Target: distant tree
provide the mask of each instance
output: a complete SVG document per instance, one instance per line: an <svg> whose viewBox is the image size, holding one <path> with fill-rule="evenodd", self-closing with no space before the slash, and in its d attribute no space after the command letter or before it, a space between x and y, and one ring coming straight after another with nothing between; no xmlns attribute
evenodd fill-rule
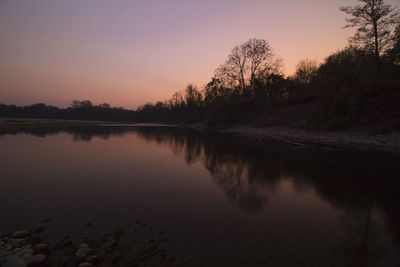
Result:
<svg viewBox="0 0 400 267"><path fill-rule="evenodd" d="M157 112L161 112L165 107L165 104L163 102L159 101L157 101L154 107Z"/></svg>
<svg viewBox="0 0 400 267"><path fill-rule="evenodd" d="M169 101L169 104L171 108L176 109L177 109L182 106L183 102L184 103L182 95L180 92L175 92Z"/></svg>
<svg viewBox="0 0 400 267"><path fill-rule="evenodd" d="M381 74L381 53L387 49L391 39L391 29L394 25L398 16L394 8L387 4L382 0L357 0L363 4L361 5L340 7L339 9L352 17L345 19L348 23L344 28L353 27L358 27L355 35L349 40L354 44L361 45L365 48L374 51L378 76Z"/></svg>
<svg viewBox="0 0 400 267"><path fill-rule="evenodd" d="M71 107L75 109L80 107L81 105L80 106L80 101L76 100L73 100L71 104Z"/></svg>
<svg viewBox="0 0 400 267"><path fill-rule="evenodd" d="M92 102L89 100L84 100L80 102L81 107L87 107L85 108L91 107L93 106Z"/></svg>
<svg viewBox="0 0 400 267"><path fill-rule="evenodd" d="M189 84L185 90L185 100L187 107L192 108L200 104L202 100L202 98L201 94L196 87L195 87L191 84Z"/></svg>
<svg viewBox="0 0 400 267"><path fill-rule="evenodd" d="M99 107L105 109L111 109L111 105L107 103L102 103L104 104L100 104Z"/></svg>
<svg viewBox="0 0 400 267"><path fill-rule="evenodd" d="M264 40L253 38L233 48L225 63L216 70L216 78L224 82L229 86L234 87L239 87L242 92L246 92L249 87L253 88L256 79L258 74L268 72L272 72L279 68L277 61L268 42Z"/></svg>
<svg viewBox="0 0 400 267"><path fill-rule="evenodd" d="M310 83L312 79L316 74L318 69L318 65L316 60L304 59L299 62L296 67L296 71L294 77L295 81L296 81L301 84L308 84Z"/></svg>
<svg viewBox="0 0 400 267"><path fill-rule="evenodd" d="M71 107L75 109L80 108L88 108L93 107L93 105L91 101L89 100L77 101L79 100L73 100L71 104Z"/></svg>

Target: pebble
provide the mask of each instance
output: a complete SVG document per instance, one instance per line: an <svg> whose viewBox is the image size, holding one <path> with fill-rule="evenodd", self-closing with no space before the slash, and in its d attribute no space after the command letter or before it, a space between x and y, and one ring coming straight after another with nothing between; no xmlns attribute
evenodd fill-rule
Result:
<svg viewBox="0 0 400 267"><path fill-rule="evenodd" d="M38 226L33 229L33 233L37 233L38 234L42 233L45 229L45 226L44 225L40 225Z"/></svg>
<svg viewBox="0 0 400 267"><path fill-rule="evenodd" d="M77 247L82 248L88 248L88 244L84 243L81 244Z"/></svg>
<svg viewBox="0 0 400 267"><path fill-rule="evenodd" d="M27 254L29 253L25 254L21 257L24 259L28 258L32 256L32 254Z"/></svg>
<svg viewBox="0 0 400 267"><path fill-rule="evenodd" d="M37 244L34 248L35 252L43 252L48 251L49 248L47 244L41 243L39 244Z"/></svg>
<svg viewBox="0 0 400 267"><path fill-rule="evenodd" d="M30 233L26 230L20 230L22 231L17 231L12 234L12 237L15 238L24 238L28 236L29 234Z"/></svg>
<svg viewBox="0 0 400 267"><path fill-rule="evenodd" d="M42 254L37 254L39 255L33 255L29 257L26 257L25 260L28 265L33 264L39 264L43 262L46 258L46 256Z"/></svg>
<svg viewBox="0 0 400 267"><path fill-rule="evenodd" d="M5 267L26 267L27 265L27 264L23 259L16 257L14 257L8 260L0 266Z"/></svg>
<svg viewBox="0 0 400 267"><path fill-rule="evenodd" d="M86 262L90 263L94 263L98 260L98 256L97 255L93 255L91 256L90 256L86 258Z"/></svg>
<svg viewBox="0 0 400 267"><path fill-rule="evenodd" d="M93 251L89 248L87 247L83 247L79 249L78 250L76 253L76 255L81 254L90 254L91 251Z"/></svg>
<svg viewBox="0 0 400 267"><path fill-rule="evenodd" d="M97 265L101 261L114 264L123 260L125 264L127 258L132 259L132 263L136 259L146 259L155 257L157 253L157 247L154 240L161 241L166 236L157 236L156 239L149 239L144 248L139 251L138 248L131 248L129 251L124 249L120 250L108 249L118 246L118 239L125 233L122 229L114 232L115 239L111 241L110 245L103 244L102 246L105 250L103 253L99 251L100 254L94 255L94 250L89 247L92 241L79 239L81 243L73 243L71 238L67 236L58 243L56 242L57 246L50 246L44 243L39 242L46 239L40 237L38 233L33 233L38 228L33 227L28 230L17 231L0 237L0 267L15 267L40 266L47 263L52 264L53 257L45 256L52 251L62 247L67 244L71 245L70 249L75 248L75 257L67 257L63 259L62 263L70 263L82 267ZM169 257L165 260L171 263L175 261L174 257ZM160 230L153 230L159 234L163 232ZM41 232L42 226L39 227L37 232ZM61 259L57 259L57 262L61 263ZM77 248L75 244L79 244ZM96 247L93 248L97 251ZM147 240L141 240L145 242Z"/></svg>
<svg viewBox="0 0 400 267"><path fill-rule="evenodd" d="M83 262L87 257L87 255L85 254L76 254L76 260L79 264L79 262Z"/></svg>
<svg viewBox="0 0 400 267"><path fill-rule="evenodd" d="M34 251L31 249L22 249L17 252L13 253L13 255L20 256L22 256L26 254L33 254Z"/></svg>
<svg viewBox="0 0 400 267"><path fill-rule="evenodd" d="M107 247L112 248L116 246L118 245L116 244L118 244L116 240L112 240L109 246Z"/></svg>
<svg viewBox="0 0 400 267"><path fill-rule="evenodd" d="M48 218L44 218L43 221L45 223L46 223L50 222L54 220L54 217L46 217Z"/></svg>
<svg viewBox="0 0 400 267"><path fill-rule="evenodd" d="M116 262L121 258L122 254L122 252L118 250L114 251L106 255L105 261L108 262Z"/></svg>
<svg viewBox="0 0 400 267"><path fill-rule="evenodd" d="M36 233L35 233L30 237L29 241L30 239L30 242L34 243L38 243L40 240L40 235Z"/></svg>
<svg viewBox="0 0 400 267"><path fill-rule="evenodd" d="M11 239L7 242L9 243L14 247L22 245L22 242L23 244L26 240L23 238L19 238L15 239Z"/></svg>
<svg viewBox="0 0 400 267"><path fill-rule="evenodd" d="M10 252L14 254L15 254L21 251L22 249L17 247L15 248Z"/></svg>

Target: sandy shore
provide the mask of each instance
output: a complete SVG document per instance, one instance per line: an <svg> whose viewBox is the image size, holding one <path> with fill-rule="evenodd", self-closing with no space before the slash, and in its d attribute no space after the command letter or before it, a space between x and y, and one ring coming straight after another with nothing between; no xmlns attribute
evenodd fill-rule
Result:
<svg viewBox="0 0 400 267"><path fill-rule="evenodd" d="M91 121L68 120L54 119L47 119L13 118L0 118L0 129L9 129L25 127L27 128L38 127L50 127L55 126L53 127L68 126L91 126L103 124L113 124L109 122Z"/></svg>
<svg viewBox="0 0 400 267"><path fill-rule="evenodd" d="M176 125L169 124L155 123L122 123L118 122L96 121L68 120L54 119L34 119L26 118L28 119L20 118L0 118L0 129L30 128L43 127L58 127L81 126L98 126L133 127L144 127L142 126L151 127L176 127Z"/></svg>
<svg viewBox="0 0 400 267"><path fill-rule="evenodd" d="M316 131L299 129L284 127L275 127L259 128L247 126L238 126L222 130L222 132L229 133L256 139L271 138L298 145L307 146L322 146L340 148L352 148L372 150L387 151L400 153L400 131L394 131L383 134L372 134L364 132L344 131L336 131L332 132L324 131Z"/></svg>

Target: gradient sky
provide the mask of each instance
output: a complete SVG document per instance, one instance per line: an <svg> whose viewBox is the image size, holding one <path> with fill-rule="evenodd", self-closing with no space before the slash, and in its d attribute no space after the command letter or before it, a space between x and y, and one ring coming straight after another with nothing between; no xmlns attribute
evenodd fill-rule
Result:
<svg viewBox="0 0 400 267"><path fill-rule="evenodd" d="M107 102L114 106L133 108L145 103L168 99L174 91L183 90L189 82L201 88L209 81L217 67L223 63L234 46L254 37L268 40L276 54L284 60L284 72L288 75L292 73L298 61L305 58L321 60L333 52L344 47L353 30L343 29L346 15L338 10L339 6L356 4L356 0L166 0L0 0L0 103L26 105L41 102L62 107L68 106L73 99L89 99L96 104ZM400 0L391 0L389 4L398 5Z"/></svg>

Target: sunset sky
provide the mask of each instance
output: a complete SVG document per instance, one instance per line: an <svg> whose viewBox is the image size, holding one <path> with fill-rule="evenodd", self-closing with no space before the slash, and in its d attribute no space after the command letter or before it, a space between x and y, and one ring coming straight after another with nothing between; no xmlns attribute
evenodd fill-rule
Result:
<svg viewBox="0 0 400 267"><path fill-rule="evenodd" d="M339 6L357 4L355 0L157 0L0 0L0 103L26 105L41 102L62 107L68 106L73 99L89 99L96 104L107 102L114 106L134 108L141 104L167 99L176 91L183 90L189 82L201 88L209 81L217 67L223 63L234 46L254 37L267 40L284 62L284 74L292 74L298 61L305 58L320 60L332 53L344 47L353 30L341 28L345 25L345 14L339 11ZM386 2L393 5L399 5L400 0L394 0Z"/></svg>

